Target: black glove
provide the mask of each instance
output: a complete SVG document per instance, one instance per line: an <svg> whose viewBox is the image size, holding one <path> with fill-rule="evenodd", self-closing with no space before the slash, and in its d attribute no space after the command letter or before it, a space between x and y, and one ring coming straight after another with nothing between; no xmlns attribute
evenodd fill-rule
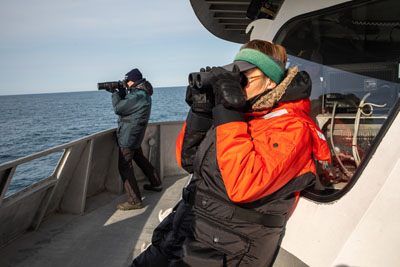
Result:
<svg viewBox="0 0 400 267"><path fill-rule="evenodd" d="M191 107L193 112L198 113L203 113L209 115L211 115L215 100L214 99L213 88L202 88L200 89L196 87L197 86L191 87L190 85L187 87L185 100L187 104ZM204 72L212 70L211 69L208 65L205 69L203 68L200 69L200 72Z"/></svg>
<svg viewBox="0 0 400 267"><path fill-rule="evenodd" d="M226 70L221 67L216 67L212 68L210 74L212 74L212 84L214 92L215 98L215 105L222 104L225 108L236 109L240 109L246 106L246 99L242 88L241 83L243 79L238 66L234 65L232 72Z"/></svg>
<svg viewBox="0 0 400 267"><path fill-rule="evenodd" d="M197 141L199 133L201 137L200 142L204 136L206 131L212 126L212 110L215 102L212 87L198 89L195 84L192 88L190 85L187 87L185 101L191 108L188 114L186 121L186 126L185 139L187 139L191 136L198 136L195 138ZM200 72L210 71L212 69L209 67L204 68L200 68Z"/></svg>
<svg viewBox="0 0 400 267"><path fill-rule="evenodd" d="M125 98L126 94L126 89L124 88L119 88L118 91L118 93L121 99Z"/></svg>
<svg viewBox="0 0 400 267"><path fill-rule="evenodd" d="M189 85L188 84L186 91L185 102L191 107L193 103L192 94L192 87Z"/></svg>

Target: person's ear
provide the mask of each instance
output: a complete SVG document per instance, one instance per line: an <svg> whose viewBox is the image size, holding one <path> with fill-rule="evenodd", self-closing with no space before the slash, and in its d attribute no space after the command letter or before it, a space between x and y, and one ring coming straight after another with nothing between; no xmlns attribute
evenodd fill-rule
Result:
<svg viewBox="0 0 400 267"><path fill-rule="evenodd" d="M268 90L275 88L277 86L276 82L272 81L274 80L269 79L267 83L268 83L266 87L266 89L270 89Z"/></svg>

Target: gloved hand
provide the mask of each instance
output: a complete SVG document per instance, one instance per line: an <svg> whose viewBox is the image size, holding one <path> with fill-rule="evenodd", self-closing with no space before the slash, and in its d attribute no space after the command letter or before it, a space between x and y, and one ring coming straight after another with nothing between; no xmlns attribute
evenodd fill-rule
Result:
<svg viewBox="0 0 400 267"><path fill-rule="evenodd" d="M221 67L213 67L210 73L213 77L212 78L212 84L214 92L215 98L215 105L222 104L226 108L235 109L239 109L243 108L246 104L246 99L243 90L241 86L242 79L242 75L239 70L238 66L234 65L232 72L226 70Z"/></svg>
<svg viewBox="0 0 400 267"><path fill-rule="evenodd" d="M212 88L206 88L198 89L195 84L193 87L189 85L187 88L186 93L185 101L191 108L188 114L186 121L186 128L185 136L197 136L202 131L200 142L204 136L204 134L212 125L212 110L215 102ZM210 71L212 69L209 67L204 68L200 68L200 72ZM194 139L198 139L197 137Z"/></svg>
<svg viewBox="0 0 400 267"><path fill-rule="evenodd" d="M185 102L191 107L193 112L199 113L203 113L205 115L211 115L215 100L214 99L213 89L211 88L202 88L200 89L195 86L191 88L190 84L187 88L186 93ZM211 68L207 66L205 69L203 68L200 69L200 72L207 72L211 70Z"/></svg>
<svg viewBox="0 0 400 267"><path fill-rule="evenodd" d="M124 88L119 88L118 91L118 93L121 99L125 98L126 94L126 89Z"/></svg>

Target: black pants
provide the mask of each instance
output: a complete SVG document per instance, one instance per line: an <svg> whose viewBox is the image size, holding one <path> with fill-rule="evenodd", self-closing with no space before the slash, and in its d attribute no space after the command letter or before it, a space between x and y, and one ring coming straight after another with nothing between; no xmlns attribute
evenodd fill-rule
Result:
<svg viewBox="0 0 400 267"><path fill-rule="evenodd" d="M134 149L120 147L119 151L119 156L118 167L121 178L124 183L124 187L127 195L127 201L132 204L136 204L141 202L141 194L134 174L133 163L133 159L135 162L143 172L153 186L157 186L161 185L161 181L158 174L156 170L143 154L142 148Z"/></svg>

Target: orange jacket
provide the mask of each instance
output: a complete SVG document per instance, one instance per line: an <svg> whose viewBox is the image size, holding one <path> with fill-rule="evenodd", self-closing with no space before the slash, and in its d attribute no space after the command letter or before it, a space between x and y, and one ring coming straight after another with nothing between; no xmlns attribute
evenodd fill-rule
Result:
<svg viewBox="0 0 400 267"><path fill-rule="evenodd" d="M246 121L235 121L216 126L216 158L227 193L231 201L239 203L251 202L260 199L277 191L291 180L305 173L310 172L316 173L314 159L326 161L330 161L330 153L328 145L320 129L309 117L310 103L309 99L303 99L295 101L279 103L278 107L261 112L245 114ZM178 163L181 164L181 153L186 123L177 140L176 153Z"/></svg>

